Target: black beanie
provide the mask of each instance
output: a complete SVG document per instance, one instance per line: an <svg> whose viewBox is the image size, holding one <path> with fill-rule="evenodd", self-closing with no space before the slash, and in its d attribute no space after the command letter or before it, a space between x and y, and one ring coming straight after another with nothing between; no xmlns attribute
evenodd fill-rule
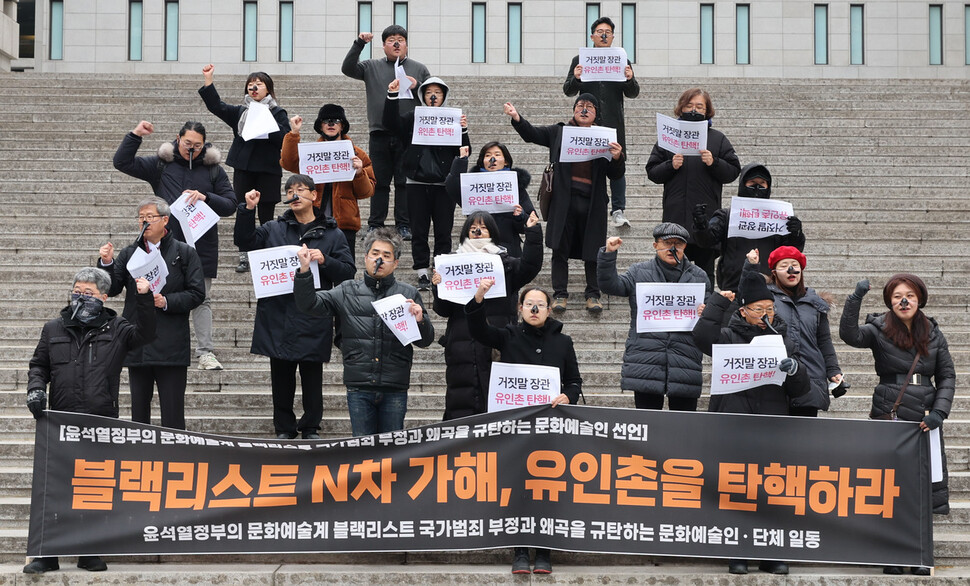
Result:
<svg viewBox="0 0 970 586"><path fill-rule="evenodd" d="M350 127L349 122L346 117L344 109L340 106L335 104L325 104L319 111L313 127L318 134L323 135L322 124L324 120L333 119L339 119L343 127L341 134L348 134Z"/></svg>
<svg viewBox="0 0 970 586"><path fill-rule="evenodd" d="M740 282L738 293L740 306L744 306L762 300L769 300L774 301L774 296L768 288L765 279L764 275L757 272L745 272Z"/></svg>

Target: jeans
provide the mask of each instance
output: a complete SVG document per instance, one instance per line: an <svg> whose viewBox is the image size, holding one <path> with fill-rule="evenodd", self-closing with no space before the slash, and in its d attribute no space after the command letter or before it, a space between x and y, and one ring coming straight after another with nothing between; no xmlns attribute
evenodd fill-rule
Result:
<svg viewBox="0 0 970 586"><path fill-rule="evenodd" d="M205 297L203 303L191 311L191 315L195 331L197 346L195 354L198 357L204 354L212 352L214 348L214 344L212 336L212 314L210 300L210 295L212 284L212 278L204 277L205 291Z"/></svg>
<svg viewBox="0 0 970 586"><path fill-rule="evenodd" d="M396 226L409 226L406 190L406 179L403 168L404 146L396 136L383 132L375 131L370 134L369 147L368 151L372 162L376 183L374 193L370 200L370 212L367 222L369 226L378 227L384 226L388 211L390 196L390 186L392 179L395 187L394 217Z"/></svg>
<svg viewBox="0 0 970 586"><path fill-rule="evenodd" d="M625 210L626 196L625 197L626 187L625 175L619 178L610 180L611 200L611 213L620 210Z"/></svg>
<svg viewBox="0 0 970 586"><path fill-rule="evenodd" d="M390 392L358 389L348 387L347 398L353 436L357 437L400 430L404 429L404 420L407 409L407 391L394 391Z"/></svg>

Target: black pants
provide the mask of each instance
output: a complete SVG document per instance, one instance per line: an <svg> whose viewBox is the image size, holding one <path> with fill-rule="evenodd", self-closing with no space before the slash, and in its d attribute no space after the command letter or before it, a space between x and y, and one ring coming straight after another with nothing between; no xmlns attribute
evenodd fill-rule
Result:
<svg viewBox="0 0 970 586"><path fill-rule="evenodd" d="M663 410L664 395L657 394L634 392L635 408L640 409ZM697 407L698 399L692 398L678 397L667 395L669 411L696 411Z"/></svg>
<svg viewBox="0 0 970 586"><path fill-rule="evenodd" d="M275 432L279 434L288 434L292 437L296 437L298 430L304 434L317 432L320 428L323 412L322 385L322 362L299 362L270 358L273 402L273 416ZM296 371L299 367L301 381L303 409L304 413L298 423L293 410L296 384Z"/></svg>
<svg viewBox="0 0 970 586"><path fill-rule="evenodd" d="M245 194L249 191L254 189L260 192L260 202L256 205L257 217L260 225L275 219L275 205L281 201L281 175L253 172L236 169L234 173L234 190L237 203L245 203Z"/></svg>
<svg viewBox="0 0 970 586"><path fill-rule="evenodd" d="M374 193L370 200L369 226L379 227L384 226L388 211L390 196L390 185L393 179L395 187L394 218L396 226L409 226L406 190L406 179L403 169L404 146L398 138L388 133L378 131L370 133L369 152L375 174L376 184Z"/></svg>
<svg viewBox="0 0 970 586"><path fill-rule="evenodd" d="M789 415L793 416L806 417L817 417L818 409L813 407L803 406L802 407L790 406L789 409Z"/></svg>
<svg viewBox="0 0 970 586"><path fill-rule="evenodd" d="M132 421L151 424L151 405L155 385L157 385L162 426L175 429L185 429L184 400L187 378L187 366L141 366L128 368L132 402Z"/></svg>
<svg viewBox="0 0 970 586"><path fill-rule="evenodd" d="M590 202L589 198L573 193L570 197L570 202L562 237L559 248L552 250L551 267L551 280L555 298L568 297L568 261L570 249L577 246L582 248L585 239ZM584 261L586 285L585 292L585 298L600 298L600 293L597 282L596 269L596 261Z"/></svg>
<svg viewBox="0 0 970 586"><path fill-rule="evenodd" d="M356 251L355 246L357 231L348 229L341 229L341 231L344 235L348 245L350 249L351 258L355 259L356 263Z"/></svg>
<svg viewBox="0 0 970 586"><path fill-rule="evenodd" d="M714 269L716 256L716 251L713 249L700 247L695 244L687 244L684 255L696 265L707 273L709 281L712 285L715 283Z"/></svg>
<svg viewBox="0 0 970 586"><path fill-rule="evenodd" d="M452 249L451 235L454 225L455 202L448 195L444 185L407 184L407 199L409 212L410 228L412 232L411 246L414 269L429 268L431 259L428 240L432 222L434 226L434 255L449 254Z"/></svg>

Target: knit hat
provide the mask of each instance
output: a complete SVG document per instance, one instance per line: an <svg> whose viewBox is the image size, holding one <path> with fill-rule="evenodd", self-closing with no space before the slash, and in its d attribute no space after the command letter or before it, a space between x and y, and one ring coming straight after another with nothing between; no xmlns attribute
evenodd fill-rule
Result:
<svg viewBox="0 0 970 586"><path fill-rule="evenodd" d="M807 264L806 256L799 250L795 247L791 246L781 246L771 252L768 259L769 269L774 270L776 265L782 260L787 259L792 259L797 261L803 270L806 268Z"/></svg>
<svg viewBox="0 0 970 586"><path fill-rule="evenodd" d="M905 273L901 273L892 276L883 288L883 297L886 307L892 309L892 295L894 290L901 284L906 284L916 292L918 300L918 308L922 309L925 306L928 299L928 291L926 286L922 279L913 274Z"/></svg>
<svg viewBox="0 0 970 586"><path fill-rule="evenodd" d="M653 236L655 241L660 240L664 240L672 238L676 238L681 240L686 243L689 238L689 232L683 227L678 224L671 222L663 222L655 227L653 231Z"/></svg>
<svg viewBox="0 0 970 586"><path fill-rule="evenodd" d="M323 135L322 125L324 120L335 119L339 119L342 125L342 130L341 134L345 134L349 133L350 126L345 114L344 110L341 106L334 104L325 104L319 111L313 127L318 134Z"/></svg>
<svg viewBox="0 0 970 586"><path fill-rule="evenodd" d="M408 38L408 33L406 29L402 26L394 24L387 27L383 30L382 35L382 42L386 42L387 38L394 35L398 35L402 36L406 41Z"/></svg>
<svg viewBox="0 0 970 586"><path fill-rule="evenodd" d="M739 286L738 294L740 305L744 306L762 300L769 300L774 301L774 296L768 288L765 278L762 274L755 272L744 273Z"/></svg>

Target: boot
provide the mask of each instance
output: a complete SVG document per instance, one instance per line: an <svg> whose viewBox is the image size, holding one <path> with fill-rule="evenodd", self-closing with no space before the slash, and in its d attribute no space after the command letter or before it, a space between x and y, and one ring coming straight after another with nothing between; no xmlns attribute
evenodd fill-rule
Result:
<svg viewBox="0 0 970 586"><path fill-rule="evenodd" d="M98 556L79 556L77 564L78 568L93 572L107 571L107 564Z"/></svg>
<svg viewBox="0 0 970 586"><path fill-rule="evenodd" d="M514 548L514 558L512 568L512 574L531 574L531 570L528 549L526 548Z"/></svg>
<svg viewBox="0 0 970 586"><path fill-rule="evenodd" d="M59 570L59 563L57 557L38 557L33 559L30 563L24 566L23 573L28 574L42 574L49 571Z"/></svg>
<svg viewBox="0 0 970 586"><path fill-rule="evenodd" d="M535 562L533 572L535 574L552 574L551 558L550 549L538 548L536 550Z"/></svg>
<svg viewBox="0 0 970 586"><path fill-rule="evenodd" d="M248 254L245 252L240 252L239 263L235 269L235 273L242 273L249 272L250 268L248 258Z"/></svg>
<svg viewBox="0 0 970 586"><path fill-rule="evenodd" d="M761 561L759 564L759 570L772 574L783 575L787 575L789 572L789 567L787 563L782 561Z"/></svg>
<svg viewBox="0 0 970 586"><path fill-rule="evenodd" d="M746 560L729 560L729 573L734 574L742 575L748 573L748 568Z"/></svg>

